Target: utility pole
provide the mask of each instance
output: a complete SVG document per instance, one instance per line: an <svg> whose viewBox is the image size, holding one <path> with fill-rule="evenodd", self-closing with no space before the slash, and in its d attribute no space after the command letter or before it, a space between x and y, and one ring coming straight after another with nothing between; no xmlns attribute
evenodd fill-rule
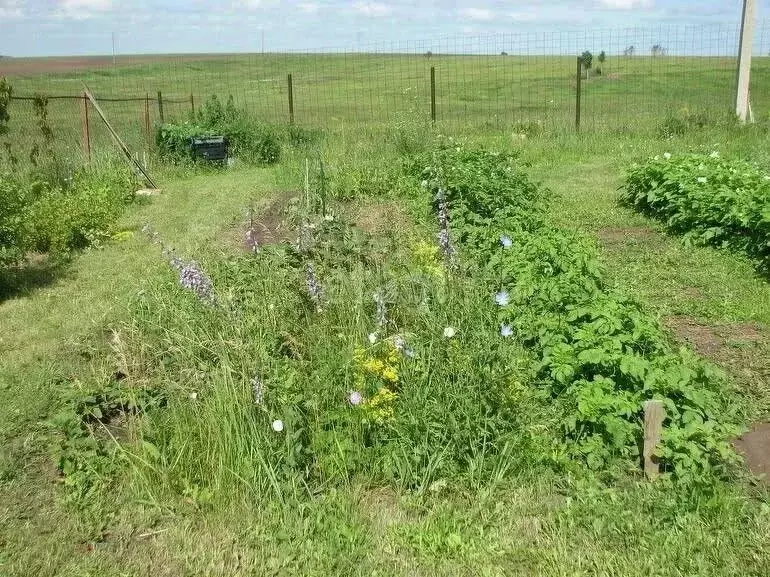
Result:
<svg viewBox="0 0 770 577"><path fill-rule="evenodd" d="M265 50L265 33L264 29L261 29L261 53L264 54Z"/></svg>
<svg viewBox="0 0 770 577"><path fill-rule="evenodd" d="M736 113L741 121L745 122L749 114L750 107L749 102L749 93L750 83L752 54L756 16L756 0L744 0L739 51L736 96Z"/></svg>

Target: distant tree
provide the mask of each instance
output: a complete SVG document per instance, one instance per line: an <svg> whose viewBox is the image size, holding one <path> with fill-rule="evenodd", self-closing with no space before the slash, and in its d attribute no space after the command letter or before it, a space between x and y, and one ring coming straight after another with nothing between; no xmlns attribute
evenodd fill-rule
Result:
<svg viewBox="0 0 770 577"><path fill-rule="evenodd" d="M636 49L634 45L630 45L624 49L624 56L634 56L636 52Z"/></svg>
<svg viewBox="0 0 770 577"><path fill-rule="evenodd" d="M587 50L582 53L580 57L581 64L586 73L586 78L588 78L590 69L592 68L593 62L593 54Z"/></svg>
<svg viewBox="0 0 770 577"><path fill-rule="evenodd" d="M597 58L599 63L598 70L597 70L599 74L603 74L603 66L606 60L606 55L605 51L602 50Z"/></svg>
<svg viewBox="0 0 770 577"><path fill-rule="evenodd" d="M428 59L431 59L433 55L432 50L431 52L430 50L425 53L425 57Z"/></svg>
<svg viewBox="0 0 770 577"><path fill-rule="evenodd" d="M652 46L651 51L652 56L665 56L667 51L666 50L663 46L659 44L656 44Z"/></svg>
<svg viewBox="0 0 770 577"><path fill-rule="evenodd" d="M508 56L508 53L506 51L502 51L501 54L501 56Z"/></svg>

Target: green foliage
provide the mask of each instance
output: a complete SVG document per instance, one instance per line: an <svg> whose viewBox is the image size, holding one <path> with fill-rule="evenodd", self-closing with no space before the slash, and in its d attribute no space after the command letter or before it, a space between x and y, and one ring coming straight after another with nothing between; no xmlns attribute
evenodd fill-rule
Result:
<svg viewBox="0 0 770 577"><path fill-rule="evenodd" d="M279 160L281 149L280 136L275 128L249 119L244 111L236 107L232 98L223 106L216 95L212 95L188 122L181 124L164 124L157 129L156 136L157 150L162 157L175 162L188 162L194 159L190 141L194 138L203 138L213 136L225 136L228 140L231 154L246 162L257 164L273 164Z"/></svg>
<svg viewBox="0 0 770 577"><path fill-rule="evenodd" d="M10 265L17 264L23 257L29 245L29 236L28 232L29 220L28 214L29 202L32 192L27 184L10 172L0 172L0 205L2 209L0 213L0 270Z"/></svg>
<svg viewBox="0 0 770 577"><path fill-rule="evenodd" d="M694 154L657 156L640 166L636 165L628 171L623 199L627 204L664 221L671 231L684 234L687 241L743 251L758 261L760 269L770 271L770 176L764 170L745 162L722 159L716 152L710 155Z"/></svg>
<svg viewBox="0 0 770 577"><path fill-rule="evenodd" d="M715 123L712 115L702 110L698 110L680 109L682 110L668 112L658 128L658 133L661 137L668 138L687 135L693 132L699 131Z"/></svg>
<svg viewBox="0 0 770 577"><path fill-rule="evenodd" d="M39 182L34 185L40 192L29 208L32 245L35 250L66 256L74 250L100 245L114 234L116 224L126 205L132 201L136 185L135 177L124 165L108 163L102 165L81 168L75 171L67 187L53 186Z"/></svg>
<svg viewBox="0 0 770 577"><path fill-rule="evenodd" d="M10 119L9 109L12 93L12 87L6 77L0 77L0 134L4 134L8 129L8 123Z"/></svg>
<svg viewBox="0 0 770 577"><path fill-rule="evenodd" d="M580 59L584 69L589 71L592 67L593 61L593 56L590 51L586 50L581 54Z"/></svg>
<svg viewBox="0 0 770 577"><path fill-rule="evenodd" d="M738 431L721 397L722 379L718 373L684 351L672 351L661 328L635 304L606 286L594 250L579 237L550 226L545 217L546 191L530 180L512 156L459 147L452 143L426 161L428 166L423 175L432 191L442 188L451 205L452 229L465 251L481 265L491 295L502 287L511 301L499 309L499 321L512 327L523 343L535 352L537 379L561 406L563 429L575 455L580 455L591 468L602 469L616 458L638 459L642 433L642 402L649 399L662 399L668 412L660 458L666 470L683 482L705 482L717 475L728 474L735 460L728 441ZM511 248L501 247L501 236L512 238Z"/></svg>
<svg viewBox="0 0 770 577"><path fill-rule="evenodd" d="M120 378L91 382L72 381L65 393L63 407L51 420L51 424L58 437L57 464L68 490L67 500L74 505L86 507L95 496L110 485L118 468L118 440L113 433L119 428L125 432L129 426L129 420L143 411L162 404L162 399L154 392L139 388L123 386Z"/></svg>

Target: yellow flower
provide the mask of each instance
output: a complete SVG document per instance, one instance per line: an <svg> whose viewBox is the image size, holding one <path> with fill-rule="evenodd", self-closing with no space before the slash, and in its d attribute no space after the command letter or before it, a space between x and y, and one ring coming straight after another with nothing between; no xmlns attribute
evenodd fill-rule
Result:
<svg viewBox="0 0 770 577"><path fill-rule="evenodd" d="M396 383L398 380L398 373L394 367L388 366L383 370L382 375L383 379L392 383Z"/></svg>
<svg viewBox="0 0 770 577"><path fill-rule="evenodd" d="M374 422L381 425L393 420L395 414L393 405L397 399L398 395L386 387L382 387L365 405L365 409L368 414L370 419Z"/></svg>

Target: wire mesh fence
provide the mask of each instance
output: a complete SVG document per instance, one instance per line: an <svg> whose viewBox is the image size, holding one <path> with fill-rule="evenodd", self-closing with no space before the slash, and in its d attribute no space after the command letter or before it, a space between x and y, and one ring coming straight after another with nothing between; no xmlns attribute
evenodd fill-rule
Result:
<svg viewBox="0 0 770 577"><path fill-rule="evenodd" d="M430 121L445 129L477 129L519 132L574 130L579 86L582 131L655 130L668 115L697 113L708 119L728 117L734 107L739 26L735 25L666 26L617 30L531 33L443 38L432 41L380 43L358 46L353 50L324 49L311 53L282 53L163 56L130 56L71 59L11 59L0 61L0 75L9 77L14 90L7 140L22 144L36 139L37 124L33 95L49 95L48 118L58 143L82 152L105 146L110 137L83 98L84 83L90 88L115 128L132 150L147 150L153 141L155 128L162 122L183 121L212 94L224 101L229 97L253 117L270 124L289 123L326 128L384 127L398 121ZM755 116L766 117L770 111L770 21L757 26L752 75L752 106ZM590 67L577 65L577 57L587 50L594 56Z"/></svg>

